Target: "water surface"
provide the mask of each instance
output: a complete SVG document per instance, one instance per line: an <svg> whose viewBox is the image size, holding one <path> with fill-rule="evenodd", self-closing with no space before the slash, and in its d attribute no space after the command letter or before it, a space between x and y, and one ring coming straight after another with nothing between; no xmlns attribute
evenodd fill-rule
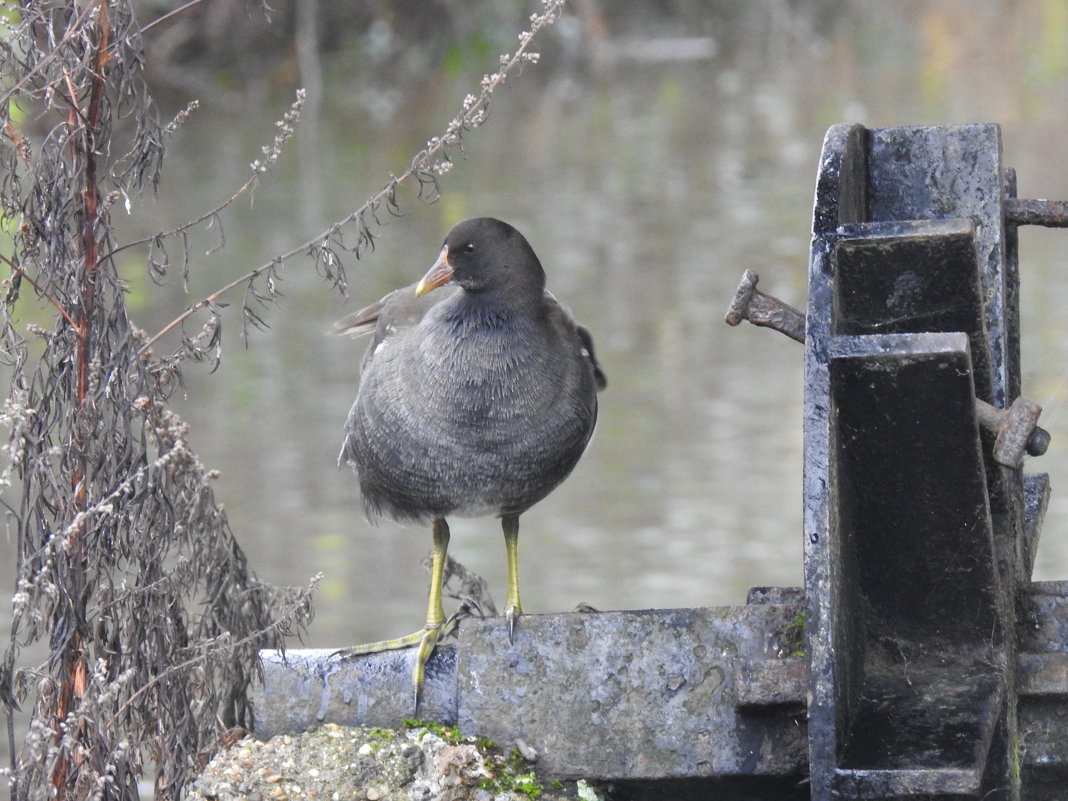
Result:
<svg viewBox="0 0 1068 801"><path fill-rule="evenodd" d="M325 336L332 320L421 275L434 260L446 229L462 217L492 214L523 230L547 268L551 288L593 333L609 380L594 441L572 478L520 520L524 610L558 612L584 601L602 609L739 604L750 586L801 583L802 347L773 332L723 324L723 313L744 268L760 273L762 288L803 309L812 196L823 133L836 121L884 125L995 121L1004 125L1006 163L1017 168L1021 196L1068 197L1068 161L1062 158L1068 72L1054 13L1064 3L819 3L819 15L779 2L754 3L735 17L696 10L646 26L608 16L600 69L589 69L587 32L574 17L554 29L556 60L529 67L502 89L486 125L466 137L467 158L442 180L443 197L433 206L402 196L403 217L385 217L375 253L349 265L349 302L334 294L299 259L284 266L281 303L264 311L271 328L240 341L236 295L225 320L226 349L217 372L191 364L175 407L192 423L191 443L205 463L222 471L215 490L257 574L275 583L302 584L321 572L316 619L305 644L335 646L406 633L422 624L429 531L364 521L352 473L336 466L342 424L355 393L363 343ZM418 84L364 86L358 74L343 82L328 63L317 114L307 117L275 170L224 218L225 248L202 256L219 242L217 228L195 234L188 295L177 280L163 290L146 283L140 259L128 259L132 314L147 331L162 327L189 303L324 229L380 188L453 115L479 74L430 74ZM1065 410L1068 280L1062 269L1068 232L1022 231L1025 394L1043 405L1054 446L1033 468L1050 471L1055 490L1036 569L1042 579L1068 576L1068 421ZM206 103L173 141L159 197L130 229L170 228L238 187L289 102L287 85L268 92ZM504 548L497 520L453 520L452 555L489 580L498 603L503 603Z"/></svg>

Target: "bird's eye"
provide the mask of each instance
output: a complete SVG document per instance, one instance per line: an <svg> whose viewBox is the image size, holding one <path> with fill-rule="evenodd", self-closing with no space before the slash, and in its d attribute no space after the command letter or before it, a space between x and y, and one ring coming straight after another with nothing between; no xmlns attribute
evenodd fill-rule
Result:
<svg viewBox="0 0 1068 801"><path fill-rule="evenodd" d="M466 254L472 254L475 250L475 244L469 241L461 250Z"/></svg>

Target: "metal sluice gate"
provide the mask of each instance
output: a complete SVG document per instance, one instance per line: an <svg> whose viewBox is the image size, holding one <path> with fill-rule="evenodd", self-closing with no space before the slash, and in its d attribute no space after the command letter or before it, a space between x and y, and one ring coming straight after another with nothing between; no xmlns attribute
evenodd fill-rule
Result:
<svg viewBox="0 0 1068 801"><path fill-rule="evenodd" d="M1068 203L1017 199L1014 172L1004 168L997 125L885 128L837 125L826 134L816 186L807 311L803 314L756 289L757 276L746 272L726 319L773 327L804 344L804 588L754 588L745 606L524 616L511 645L500 620L464 620L456 643L440 646L428 663L423 714L509 746L520 739L538 753L538 767L545 775L639 783L650 798L715 791L715 799L1066 801L1068 797L1068 582L1031 582L1032 565L1050 492L1048 476L1024 472L1025 455L1038 456L1050 445L1036 404L1021 397L1018 225L1068 226ZM304 730L325 722L393 726L411 715L410 652L389 652L340 661L328 650L261 654L265 674L254 698L258 736Z"/></svg>

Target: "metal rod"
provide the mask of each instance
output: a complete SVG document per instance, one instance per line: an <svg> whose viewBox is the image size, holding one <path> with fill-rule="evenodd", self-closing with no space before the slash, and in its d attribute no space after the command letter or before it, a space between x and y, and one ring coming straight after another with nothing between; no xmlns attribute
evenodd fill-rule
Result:
<svg viewBox="0 0 1068 801"><path fill-rule="evenodd" d="M772 328L801 343L805 341L806 320L801 312L777 298L765 294L755 288L760 277L754 272L746 269L738 288L725 316L725 320L729 325L736 326L744 319L755 325Z"/></svg>
<svg viewBox="0 0 1068 801"><path fill-rule="evenodd" d="M1068 201L1054 201L1042 199L1030 199L1006 198L1004 202L1004 213L1007 221L1019 225L1037 225L1049 227L1068 227Z"/></svg>
<svg viewBox="0 0 1068 801"><path fill-rule="evenodd" d="M979 398L975 399L977 419L982 427L996 435L994 458L1001 464L1014 469L1022 463L1024 452L1032 456L1039 456L1045 453L1051 441L1050 433L1036 424L1042 407L1023 398L1017 398L1009 409L999 409ZM755 325L772 328L799 342L805 342L805 316L788 304L756 289L759 276L747 268L725 316L725 322L735 327L745 319ZM1068 202L1057 202L1066 216L1063 222L1042 224L1068 226ZM1022 204L1041 204L1047 201L1017 201Z"/></svg>

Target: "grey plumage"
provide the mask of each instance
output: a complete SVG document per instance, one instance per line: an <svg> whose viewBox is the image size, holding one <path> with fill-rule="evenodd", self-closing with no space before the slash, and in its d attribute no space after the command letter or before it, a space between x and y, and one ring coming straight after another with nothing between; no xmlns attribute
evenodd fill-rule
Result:
<svg viewBox="0 0 1068 801"><path fill-rule="evenodd" d="M597 391L606 385L588 332L544 289L544 270L526 240L513 227L489 217L458 223L446 239L442 254L456 286L416 297L414 286L398 290L337 324L343 333L375 332L364 358L359 392L347 419L341 459L355 467L368 517L383 515L402 522L454 516L517 515L539 501L567 477L581 456L593 432L597 414Z"/></svg>

